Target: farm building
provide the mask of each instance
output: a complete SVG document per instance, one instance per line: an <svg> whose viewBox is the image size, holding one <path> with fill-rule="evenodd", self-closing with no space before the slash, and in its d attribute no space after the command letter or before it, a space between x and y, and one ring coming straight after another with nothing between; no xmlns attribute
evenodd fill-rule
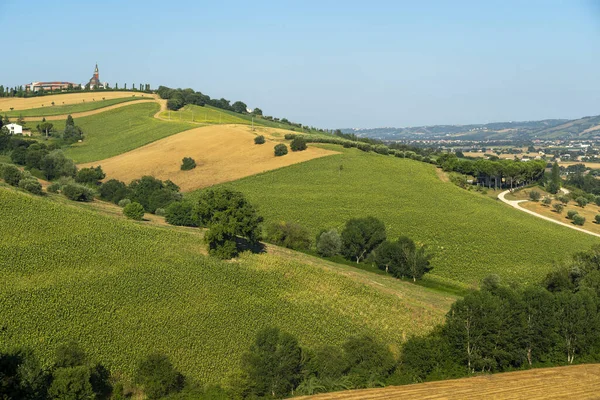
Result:
<svg viewBox="0 0 600 400"><path fill-rule="evenodd" d="M41 90L46 91L65 90L76 87L78 87L81 85L68 82L52 81L54 82L34 82L25 85L26 92L37 92Z"/></svg>
<svg viewBox="0 0 600 400"><path fill-rule="evenodd" d="M14 123L9 123L11 124L7 124L6 126L10 134L23 134L23 130L22 126Z"/></svg>

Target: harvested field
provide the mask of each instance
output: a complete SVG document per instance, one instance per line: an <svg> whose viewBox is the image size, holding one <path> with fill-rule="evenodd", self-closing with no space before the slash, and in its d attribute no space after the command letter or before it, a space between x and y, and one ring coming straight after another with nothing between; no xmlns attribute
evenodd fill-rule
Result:
<svg viewBox="0 0 600 400"><path fill-rule="evenodd" d="M50 107L53 101L57 105L66 105L82 103L84 101L95 101L92 99L100 100L103 98L107 100L112 99L136 96L137 97L153 97L153 95L140 92L136 93L128 91L106 91L108 92L101 91L97 92L92 92L74 93L51 95L47 95L38 97L22 98L0 98L0 112L5 111L10 111L11 106L15 110L24 110L33 108Z"/></svg>
<svg viewBox="0 0 600 400"><path fill-rule="evenodd" d="M371 389L348 391L305 397L299 397L295 399L338 400L349 400L392 399L412 400L423 399L433 400L500 399L504 400L513 399L526 399L530 400L541 399L598 399L600 390L600 364L593 364L531 370L459 379L377 389Z"/></svg>
<svg viewBox="0 0 600 400"><path fill-rule="evenodd" d="M192 129L152 143L124 154L96 162L80 165L82 167L101 165L108 179L114 178L127 182L145 175L151 175L163 180L170 179L181 187L182 191L188 191L234 180L317 158L338 153L309 145L307 150L299 152L291 152L281 157L274 157L273 146L278 143L272 135L280 134L275 129L261 128L253 132L250 127L242 125L220 125ZM181 160L185 157L191 157L196 161L197 167L189 171L180 171ZM266 144L254 145L254 138L258 133L267 136Z"/></svg>

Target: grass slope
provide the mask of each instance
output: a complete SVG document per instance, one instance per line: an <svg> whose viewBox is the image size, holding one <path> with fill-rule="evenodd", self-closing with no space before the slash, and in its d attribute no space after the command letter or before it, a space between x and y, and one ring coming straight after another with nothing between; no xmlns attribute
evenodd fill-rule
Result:
<svg viewBox="0 0 600 400"><path fill-rule="evenodd" d="M75 113L96 110L114 105L137 100L154 100L150 97L143 98L141 97L131 97L127 98L120 98L104 100L83 102L78 104L60 105L51 106L49 103L46 107L30 109L18 111L11 111L3 113L9 117L17 117L21 116L26 117L42 117L58 115L73 114Z"/></svg>
<svg viewBox="0 0 600 400"><path fill-rule="evenodd" d="M0 246L0 269L3 281L0 287L0 320L4 328L0 342L0 351L10 344L32 347L48 362L56 345L69 339L77 339L93 358L106 364L115 372L130 376L138 360L152 351L164 351L185 375L207 382L218 382L237 367L241 353L249 346L258 329L275 324L296 335L306 345L338 344L354 334L371 333L391 346L397 346L407 335L424 333L440 321L454 298L421 287L312 258L281 249L272 254L248 255L229 263L203 256L204 247L198 230L150 226L95 212L79 205L54 201L57 195L39 198L0 186L0 231L4 234Z"/></svg>
<svg viewBox="0 0 600 400"><path fill-rule="evenodd" d="M179 111L167 111L161 112L160 117L168 119L170 114L170 119L174 121L183 121L210 124L239 124L252 125L252 116L247 114L241 114L231 111L219 109L208 105L204 106L187 105ZM294 127L287 124L266 120L260 117L254 117L254 125L289 130Z"/></svg>
<svg viewBox="0 0 600 400"><path fill-rule="evenodd" d="M349 218L374 215L386 223L389 237L407 235L428 245L435 254L433 275L469 284L478 284L481 278L492 273L521 282L537 282L552 266L552 262L578 250L584 250L598 242L595 238L539 219L511 208L496 200L463 190L448 182L442 182L436 175L435 167L424 163L334 146L323 146L343 153L246 178L225 185L245 193L268 221L291 220L304 225L314 234L325 228L336 228L340 231Z"/></svg>
<svg viewBox="0 0 600 400"><path fill-rule="evenodd" d="M66 155L78 163L92 162L121 154L159 139L193 128L194 125L186 123L161 121L153 117L159 109L159 105L153 102L146 104L138 104L126 106L90 116L75 119L75 123L84 130L84 141L73 145L66 151ZM52 121L57 131L64 130L64 121ZM29 122L28 126L36 126L37 122Z"/></svg>

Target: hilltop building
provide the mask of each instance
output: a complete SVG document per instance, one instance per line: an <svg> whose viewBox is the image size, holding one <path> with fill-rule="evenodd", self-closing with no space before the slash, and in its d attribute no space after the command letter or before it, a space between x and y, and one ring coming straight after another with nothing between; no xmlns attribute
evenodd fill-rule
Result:
<svg viewBox="0 0 600 400"><path fill-rule="evenodd" d="M101 83L99 77L99 71L97 63L96 64L94 72L94 73L92 77L88 83L90 89L99 88L105 89L107 87L107 83Z"/></svg>
<svg viewBox="0 0 600 400"><path fill-rule="evenodd" d="M75 88L81 85L69 82L52 81L54 82L34 82L25 85L26 92L37 92L41 90L47 91L66 90L71 88Z"/></svg>

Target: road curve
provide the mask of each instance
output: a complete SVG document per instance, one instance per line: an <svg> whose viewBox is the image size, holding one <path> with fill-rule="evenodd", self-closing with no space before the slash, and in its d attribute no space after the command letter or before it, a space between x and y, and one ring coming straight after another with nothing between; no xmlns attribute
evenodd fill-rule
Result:
<svg viewBox="0 0 600 400"><path fill-rule="evenodd" d="M498 199L507 204L519 210L545 220L588 234L593 236L600 237L600 234L594 233L578 227L571 224L566 223L541 215L530 210L524 208L519 205L519 203L527 201L528 200L506 200L505 195L511 191L507 190L498 195ZM562 188L563 193L568 193L568 190Z"/></svg>

